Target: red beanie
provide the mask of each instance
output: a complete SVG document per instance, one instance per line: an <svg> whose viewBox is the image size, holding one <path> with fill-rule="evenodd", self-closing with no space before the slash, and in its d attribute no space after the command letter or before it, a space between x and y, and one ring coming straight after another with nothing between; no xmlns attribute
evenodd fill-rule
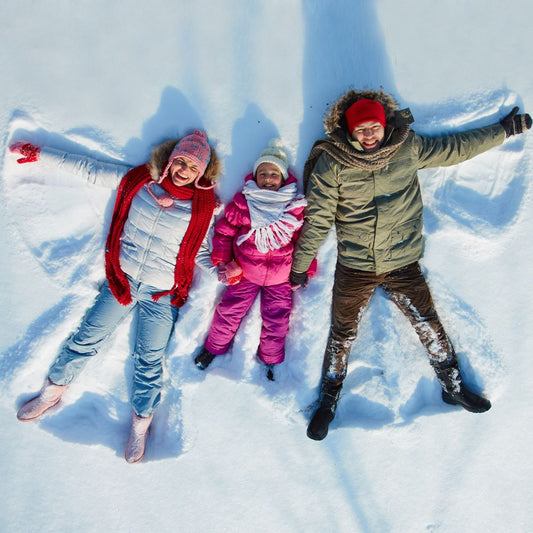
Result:
<svg viewBox="0 0 533 533"><path fill-rule="evenodd" d="M384 127L386 127L386 121L385 112L382 104L375 100L364 98L362 98L349 107L345 114L349 131L351 133L356 126L364 122L372 121L373 122L379 122Z"/></svg>

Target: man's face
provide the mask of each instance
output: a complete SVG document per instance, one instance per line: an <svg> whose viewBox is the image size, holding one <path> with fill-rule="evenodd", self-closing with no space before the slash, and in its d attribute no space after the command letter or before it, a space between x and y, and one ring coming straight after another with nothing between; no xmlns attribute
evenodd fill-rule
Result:
<svg viewBox="0 0 533 533"><path fill-rule="evenodd" d="M372 152L380 147L384 137L385 129L381 123L373 121L367 121L356 126L352 132L352 137L359 142L365 151L366 152Z"/></svg>
<svg viewBox="0 0 533 533"><path fill-rule="evenodd" d="M199 170L195 162L185 157L180 156L175 158L170 168L169 174L174 185L179 186L184 186L193 182L199 176Z"/></svg>

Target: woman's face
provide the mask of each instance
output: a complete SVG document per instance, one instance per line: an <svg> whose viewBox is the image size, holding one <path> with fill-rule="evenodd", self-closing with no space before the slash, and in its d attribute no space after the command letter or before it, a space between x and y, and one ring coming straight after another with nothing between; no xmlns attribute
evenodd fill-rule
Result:
<svg viewBox="0 0 533 533"><path fill-rule="evenodd" d="M283 181L283 177L279 168L275 165L271 163L265 162L266 163L261 163L257 169L255 179L257 184L260 189L272 190L275 191L279 190L282 185Z"/></svg>
<svg viewBox="0 0 533 533"><path fill-rule="evenodd" d="M183 186L188 185L195 181L199 174L199 169L195 162L183 156L178 156L172 162L169 173L173 184L177 186Z"/></svg>
<svg viewBox="0 0 533 533"><path fill-rule="evenodd" d="M374 151L380 147L384 137L385 129L381 123L373 121L367 121L356 126L352 132L352 137L359 142L366 152L370 152Z"/></svg>

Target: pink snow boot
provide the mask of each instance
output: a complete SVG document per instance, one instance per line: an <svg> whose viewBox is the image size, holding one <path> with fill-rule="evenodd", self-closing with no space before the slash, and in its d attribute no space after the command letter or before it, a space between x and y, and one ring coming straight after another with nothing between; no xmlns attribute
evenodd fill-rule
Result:
<svg viewBox="0 0 533 533"><path fill-rule="evenodd" d="M146 440L150 425L152 421L153 415L149 415L148 417L141 417L134 413L133 415L131 432L125 454L125 458L128 463L133 464L141 461L145 453Z"/></svg>
<svg viewBox="0 0 533 533"><path fill-rule="evenodd" d="M59 402L68 385L57 385L52 383L48 377L39 394L39 395L28 401L18 410L17 417L20 421L31 421L36 419Z"/></svg>

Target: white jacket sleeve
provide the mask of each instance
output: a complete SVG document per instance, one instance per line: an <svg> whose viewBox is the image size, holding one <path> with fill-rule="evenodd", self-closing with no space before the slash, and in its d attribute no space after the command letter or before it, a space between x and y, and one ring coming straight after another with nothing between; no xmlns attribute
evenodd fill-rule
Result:
<svg viewBox="0 0 533 533"><path fill-rule="evenodd" d="M211 254L211 249L213 230L213 226L214 220L213 220L196 256L195 262L198 267L202 270L207 273L213 278L217 278L218 274L217 268L213 265L210 258Z"/></svg>
<svg viewBox="0 0 533 533"><path fill-rule="evenodd" d="M46 165L74 175L86 180L88 183L112 189L116 189L123 176L132 168L131 166L100 161L89 156L70 153L48 147L43 147L40 152L39 162Z"/></svg>

